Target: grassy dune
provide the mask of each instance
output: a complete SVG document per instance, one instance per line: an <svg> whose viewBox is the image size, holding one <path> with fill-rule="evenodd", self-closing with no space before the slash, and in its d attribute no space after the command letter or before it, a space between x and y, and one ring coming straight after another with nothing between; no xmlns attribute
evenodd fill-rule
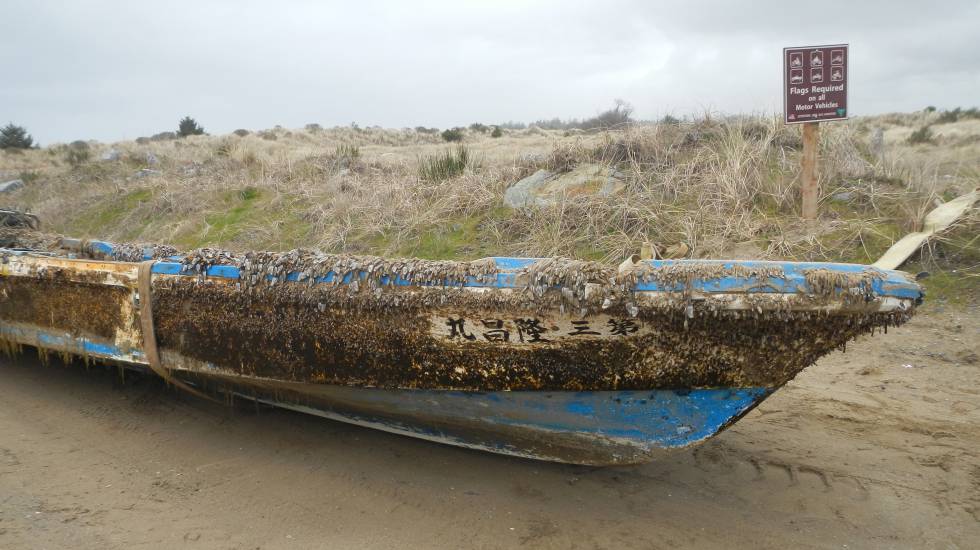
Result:
<svg viewBox="0 0 980 550"><path fill-rule="evenodd" d="M195 136L177 140L88 144L91 159L70 163L71 146L55 145L37 150L0 152L0 174L24 178L28 185L1 198L5 205L29 209L40 216L47 230L82 237L167 243L186 249L209 246L237 249L285 250L297 247L318 247L326 251L399 256L470 259L491 255L558 255L617 262L649 240L661 246L687 242L694 256L871 262L904 233L917 229L923 214L936 205L980 184L980 119L937 124L938 114L923 112L854 119L821 127L821 219L812 230L799 221L800 131L772 117L707 118L675 124L644 124L609 132L510 130L499 138L472 131L463 139L469 160L445 173L430 169L451 147L437 135L406 130L340 128L304 130L273 129L247 135ZM625 192L609 197L578 195L546 208L513 210L502 205L506 186L541 168L565 170L585 161L614 166L626 181ZM931 284L948 286L953 297L963 288L977 290L980 222L976 212L918 257L908 270L928 269L938 273ZM909 144L911 133L930 123L931 142ZM119 160L100 160L109 149L119 152Z"/></svg>

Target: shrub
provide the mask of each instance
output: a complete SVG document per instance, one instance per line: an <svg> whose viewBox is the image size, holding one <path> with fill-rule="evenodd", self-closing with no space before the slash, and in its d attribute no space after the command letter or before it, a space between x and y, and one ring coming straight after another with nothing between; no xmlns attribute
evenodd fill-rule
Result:
<svg viewBox="0 0 980 550"><path fill-rule="evenodd" d="M80 140L76 140L67 146L65 157L66 162L73 167L77 167L91 159L91 153L89 144L87 142Z"/></svg>
<svg viewBox="0 0 980 550"><path fill-rule="evenodd" d="M469 130L476 132L485 133L489 130L489 127L481 123L473 123L469 126Z"/></svg>
<svg viewBox="0 0 980 550"><path fill-rule="evenodd" d="M573 128L578 128L582 123L576 119L571 119L567 121L564 121L557 117L552 119L543 119L532 122L529 126L549 130L557 130Z"/></svg>
<svg viewBox="0 0 980 550"><path fill-rule="evenodd" d="M462 174L470 163L470 158L468 149L463 145L459 145L453 149L448 149L442 154L426 157L419 157L419 179L432 182L442 181Z"/></svg>
<svg viewBox="0 0 980 550"><path fill-rule="evenodd" d="M258 132L258 136L264 140L273 141L277 141L278 137L276 133L272 130L265 130Z"/></svg>
<svg viewBox="0 0 980 550"><path fill-rule="evenodd" d="M189 116L185 116L179 123L178 132L177 132L180 137L185 137L193 135L200 135L204 134L204 128L197 123L194 119Z"/></svg>
<svg viewBox="0 0 980 550"><path fill-rule="evenodd" d="M957 107L951 111L945 110L941 112L936 120L937 124L949 123L956 122L959 118L961 113L961 109Z"/></svg>
<svg viewBox="0 0 980 550"><path fill-rule="evenodd" d="M441 137L447 142L461 142L464 136L462 128L456 127L457 128L448 129L442 132Z"/></svg>
<svg viewBox="0 0 980 550"><path fill-rule="evenodd" d="M253 186L247 186L239 192L239 196L242 201L251 201L256 199L260 197L260 190Z"/></svg>
<svg viewBox="0 0 980 550"><path fill-rule="evenodd" d="M353 167L357 162L360 156L360 151L358 145L348 144L342 144L337 146L334 153L334 157L338 165L348 168Z"/></svg>
<svg viewBox="0 0 980 550"><path fill-rule="evenodd" d="M219 142L215 148L214 151L215 156L222 157L231 157L234 150L233 140L224 139Z"/></svg>
<svg viewBox="0 0 980 550"><path fill-rule="evenodd" d="M930 106L932 105L928 106L923 110L927 113L932 113L936 111L938 109L934 106Z"/></svg>
<svg viewBox="0 0 980 550"><path fill-rule="evenodd" d="M178 135L174 132L170 131L166 131L155 134L149 138L152 141L164 141L177 139Z"/></svg>
<svg viewBox="0 0 980 550"><path fill-rule="evenodd" d="M551 152L548 156L545 164L548 170L557 173L564 173L574 169L581 159L586 155L579 144L565 141L556 141Z"/></svg>
<svg viewBox="0 0 980 550"><path fill-rule="evenodd" d="M29 171L24 171L19 173L18 179L21 179L24 183L28 185L36 181L41 178L41 173L35 170L31 170Z"/></svg>
<svg viewBox="0 0 980 550"><path fill-rule="evenodd" d="M936 120L936 124L950 123L955 122L961 119L972 118L980 118L980 112L976 107L965 109L958 107L952 110L945 110L940 113Z"/></svg>
<svg viewBox="0 0 980 550"><path fill-rule="evenodd" d="M29 135L24 127L19 126L9 123L8 125L0 129L0 149L30 149L34 143L33 137Z"/></svg>
<svg viewBox="0 0 980 550"><path fill-rule="evenodd" d="M319 132L322 131L322 127L320 124L316 123L310 123L305 125L305 129L309 132L314 134Z"/></svg>
<svg viewBox="0 0 980 550"><path fill-rule="evenodd" d="M415 127L415 132L423 134L435 134L439 133L438 128L427 128L423 126Z"/></svg>
<svg viewBox="0 0 980 550"><path fill-rule="evenodd" d="M503 133L502 129L498 126L495 126L492 131L490 135L493 138L497 138L502 137Z"/></svg>
<svg viewBox="0 0 980 550"><path fill-rule="evenodd" d="M151 142L151 138L143 136L144 137L140 137L136 138L135 142L140 145L145 145L150 143Z"/></svg>
<svg viewBox="0 0 980 550"><path fill-rule="evenodd" d="M933 134L928 124L911 133L908 139L909 144L933 143Z"/></svg>
<svg viewBox="0 0 980 550"><path fill-rule="evenodd" d="M604 111L595 117L586 120L581 123L580 128L585 129L604 129L627 125L633 122L631 116L634 108L628 103L622 100L616 99L614 108Z"/></svg>
<svg viewBox="0 0 980 550"><path fill-rule="evenodd" d="M237 129L232 133L235 135L240 137L244 137L249 135L250 133L248 130L244 129Z"/></svg>
<svg viewBox="0 0 980 550"><path fill-rule="evenodd" d="M669 114L665 114L663 118L661 119L660 123L667 125L675 125L680 124L681 120Z"/></svg>
<svg viewBox="0 0 980 550"><path fill-rule="evenodd" d="M533 122L527 126L547 130L599 130L626 126L635 122L632 116L633 108L628 102L617 99L612 109L608 109L593 117L583 120L573 119L563 120L559 118L544 119ZM525 125L508 122L499 126L509 129L522 129Z"/></svg>

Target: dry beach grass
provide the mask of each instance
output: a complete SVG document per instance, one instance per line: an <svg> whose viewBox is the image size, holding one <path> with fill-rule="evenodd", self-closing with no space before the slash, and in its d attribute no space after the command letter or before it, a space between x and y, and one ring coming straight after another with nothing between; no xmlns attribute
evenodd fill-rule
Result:
<svg viewBox="0 0 980 550"><path fill-rule="evenodd" d="M694 257L726 257L871 262L902 234L916 229L925 212L980 182L980 119L965 119L937 125L938 112L885 115L823 125L821 145L822 219L812 231L798 221L799 130L769 116L703 117L687 122L634 125L609 131L507 130L500 139L477 131L466 132L463 144L468 160L448 172L430 171L455 150L435 133L374 128L272 129L246 135L195 136L174 140L88 144L90 159L71 158L72 145L55 145L35 150L0 153L0 173L25 179L29 185L4 197L6 204L38 213L49 230L80 237L168 243L186 249L215 245L233 249L285 250L312 246L326 251L446 259L472 259L491 255L562 256L617 262L647 241L663 246L686 242ZM502 198L507 186L541 168L563 171L585 162L613 167L626 184L622 192L607 196L585 193L564 196L551 206L516 209L504 207ZM976 211L923 256L926 264L977 275ZM908 136L930 122L932 142L912 145ZM100 160L110 150L118 153L117 160Z"/></svg>

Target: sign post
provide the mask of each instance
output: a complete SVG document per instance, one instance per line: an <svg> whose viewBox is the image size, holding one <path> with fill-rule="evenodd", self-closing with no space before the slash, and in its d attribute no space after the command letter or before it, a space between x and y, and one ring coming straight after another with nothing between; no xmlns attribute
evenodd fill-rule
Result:
<svg viewBox="0 0 980 550"><path fill-rule="evenodd" d="M801 183L802 215L805 220L815 220L817 216L817 204L819 200L819 189L817 169L817 154L819 146L819 122L807 122L803 124L802 138L803 148L801 172Z"/></svg>
<svg viewBox="0 0 980 550"><path fill-rule="evenodd" d="M817 164L819 141L819 121L845 120L848 116L847 106L848 44L839 45L784 48L784 124L803 124L803 149L801 179L802 214L805 220L816 220L819 197L819 182Z"/></svg>

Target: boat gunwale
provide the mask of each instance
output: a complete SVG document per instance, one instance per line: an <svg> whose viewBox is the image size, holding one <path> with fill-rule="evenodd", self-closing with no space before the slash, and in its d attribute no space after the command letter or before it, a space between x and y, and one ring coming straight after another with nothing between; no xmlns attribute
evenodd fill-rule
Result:
<svg viewBox="0 0 980 550"><path fill-rule="evenodd" d="M639 276L631 289L637 293L651 293L674 294L694 291L705 294L785 294L810 295L814 293L807 279L807 273L816 270L847 276L869 275L869 290L876 296L922 301L924 293L905 271L885 270L868 265L830 262L807 262L755 260L697 259L677 259L673 260L641 260L636 266L654 276ZM469 276L461 283L446 281L441 284L423 283L400 277L381 276L377 281L382 285L432 287L451 287L513 289L522 287L517 276L519 272L546 258L491 257L498 271L496 277L484 278ZM708 267L723 270L738 268L749 271L748 275L723 274L716 276L692 276L682 282L656 280L657 271L677 266L683 268ZM201 273L186 270L179 255L164 259L159 259L153 267L153 273L159 275L201 276ZM239 267L232 265L211 265L204 271L206 278L241 279ZM332 271L323 276L315 278L314 284L350 284L355 278L354 273L347 273L338 282L336 273ZM113 259L116 246L106 241L86 241L87 248ZM303 281L299 273L293 271L283 278L288 282ZM365 280L369 273L362 271L358 273L358 280ZM775 271L782 272L781 277L765 273ZM145 254L143 260L153 260L152 256Z"/></svg>
<svg viewBox="0 0 980 550"><path fill-rule="evenodd" d="M632 289L636 293L674 294L694 291L704 294L769 294L812 295L813 291L807 281L807 272L817 270L846 276L870 275L869 288L876 296L914 300L919 304L924 295L921 287L904 271L886 270L867 265L831 262L804 262L761 260L736 260L680 259L676 260L641 260L636 266L647 271L652 277L638 277ZM522 287L517 276L519 272L546 258L524 258L501 256L487 258L493 260L498 271L495 277L489 279L469 276L462 282L444 281L440 284L418 282L399 276L392 278L384 274L377 280L380 285L431 287L516 289ZM702 266L727 270L738 268L749 271L750 275L693 276L682 282L663 282L656 279L656 271L676 266L696 268ZM87 241L87 248L110 258L105 260L66 257L32 250L0 249L8 253L52 259L113 262L133 265L138 262L114 260L115 247L106 241ZM179 255L157 260L152 269L155 275L203 276L199 273L186 269ZM238 280L242 276L237 265L219 265L208 266L203 275L209 278ZM354 273L346 273L338 282L336 273L332 271L323 276L315 278L313 282L317 284L350 284L354 279ZM304 282L299 273L293 271L284 277L285 282ZM364 281L368 276L368 272L360 271L357 279ZM774 270L781 271L782 276L764 275ZM145 254L143 260L152 260L151 255Z"/></svg>
<svg viewBox="0 0 980 550"><path fill-rule="evenodd" d="M871 288L877 296L919 300L923 294L920 287L909 279L906 273L898 271L888 271L857 264L801 262L723 260L647 260L646 264L654 270L671 266L718 266L726 270L738 266L752 270L783 269L783 277L729 276L695 278L683 283L666 284L651 280L638 280L633 288L634 292L674 294L687 291L696 291L708 294L735 292L769 294L813 294L806 280L806 271L821 269L843 274L857 274L868 273L876 276L871 282ZM431 287L451 287L513 289L524 288L517 280L517 273L543 258L492 257L500 271L495 278L488 281L469 275L462 284L446 281L440 285L416 282L406 278L382 276L378 281L380 285ZM168 275L199 276L201 274L185 270L180 262L160 260L153 267L153 274ZM239 267L227 265L214 265L207 268L205 276L236 280L240 278ZM337 273L331 272L313 281L318 284L350 284L354 279L354 273L346 273L340 281L336 281ZM298 273L292 272L283 279L287 282L302 282ZM358 274L361 281L367 278L367 272L362 271Z"/></svg>

